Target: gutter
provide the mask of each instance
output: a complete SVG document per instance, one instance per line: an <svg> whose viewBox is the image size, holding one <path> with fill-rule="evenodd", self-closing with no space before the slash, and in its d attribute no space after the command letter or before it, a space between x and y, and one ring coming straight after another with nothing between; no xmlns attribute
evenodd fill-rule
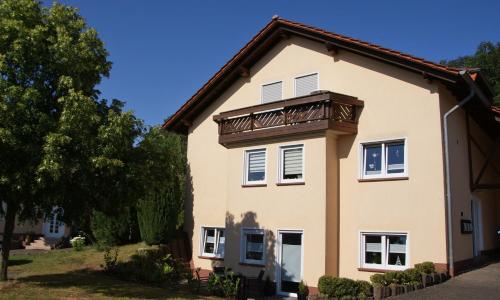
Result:
<svg viewBox="0 0 500 300"><path fill-rule="evenodd" d="M491 106L490 102L481 90L475 83L470 76L468 70L461 70L459 73L469 87L470 93L457 104L444 114L443 120L444 132L445 160L446 191L447 224L448 246L448 262L450 273L453 273L453 266L454 262L453 253L453 232L452 201L450 165L449 141L448 130L448 118L460 108L464 106L476 96L477 96L486 107Z"/></svg>

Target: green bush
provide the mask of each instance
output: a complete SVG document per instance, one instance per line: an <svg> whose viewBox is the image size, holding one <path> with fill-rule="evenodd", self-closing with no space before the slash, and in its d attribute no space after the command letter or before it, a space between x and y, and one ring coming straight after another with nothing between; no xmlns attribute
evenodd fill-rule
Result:
<svg viewBox="0 0 500 300"><path fill-rule="evenodd" d="M225 297L233 297L237 296L239 288L240 282L240 278L236 276L233 272L229 272L228 273L226 269L223 276L219 276L212 273L208 279L208 289L211 294L216 296Z"/></svg>
<svg viewBox="0 0 500 300"><path fill-rule="evenodd" d="M385 280L387 283L388 284L400 284L401 282L402 272L392 271L391 272L387 272L384 274Z"/></svg>
<svg viewBox="0 0 500 300"><path fill-rule="evenodd" d="M326 275L320 278L318 282L318 288L320 293L329 297L335 297L340 298L348 296L358 296L358 286L354 280L346 278L328 276Z"/></svg>
<svg viewBox="0 0 500 300"><path fill-rule="evenodd" d="M115 271L117 266L118 252L118 248L106 248L104 254L104 265L101 265L105 272L110 273L114 272Z"/></svg>
<svg viewBox="0 0 500 300"><path fill-rule="evenodd" d="M131 225L132 221L130 217L129 210L127 210L111 216L95 210L91 219L91 230L97 242L98 247L103 249L110 247L124 244L129 242Z"/></svg>
<svg viewBox="0 0 500 300"><path fill-rule="evenodd" d="M384 275L385 274L374 274L370 276L370 280L374 287L375 286L387 286L388 284Z"/></svg>
<svg viewBox="0 0 500 300"><path fill-rule="evenodd" d="M421 272L414 268L411 268L404 271L403 270L404 278L404 282L401 283L405 284L411 284L421 282Z"/></svg>
<svg viewBox="0 0 500 300"><path fill-rule="evenodd" d="M434 263L432 262L426 261L428 262L424 262L417 264L415 264L415 269L419 271L420 273L429 274L436 272Z"/></svg>
<svg viewBox="0 0 500 300"><path fill-rule="evenodd" d="M307 297L309 294L309 289L307 285L304 281L301 280L298 287L298 293L299 295Z"/></svg>
<svg viewBox="0 0 500 300"><path fill-rule="evenodd" d="M356 296L360 298L363 298L372 296L372 286L369 282L362 280L356 280L357 291L357 295Z"/></svg>

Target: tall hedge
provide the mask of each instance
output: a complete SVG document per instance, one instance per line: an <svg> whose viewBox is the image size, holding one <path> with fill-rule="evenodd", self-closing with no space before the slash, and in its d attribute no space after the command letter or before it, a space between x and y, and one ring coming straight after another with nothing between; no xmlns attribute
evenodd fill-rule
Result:
<svg viewBox="0 0 500 300"><path fill-rule="evenodd" d="M144 242L149 245L168 243L169 241L174 235L178 226L178 222L179 214L182 209L182 200L177 183L175 183L161 191L149 191L143 198L139 200L137 207L137 212L141 237Z"/></svg>
<svg viewBox="0 0 500 300"><path fill-rule="evenodd" d="M137 217L134 209L126 208L111 215L105 214L99 211L94 211L91 220L91 229L94 236L99 247L113 246L120 245L132 242L136 242L138 240L137 231Z"/></svg>
<svg viewBox="0 0 500 300"><path fill-rule="evenodd" d="M182 225L183 219L184 193L186 177L186 146L185 137L165 131L158 127L151 127L139 145L139 151L144 155L136 178L142 178L141 186L142 190L137 203L137 213L141 237L147 244L153 244L168 243L175 233L176 229Z"/></svg>

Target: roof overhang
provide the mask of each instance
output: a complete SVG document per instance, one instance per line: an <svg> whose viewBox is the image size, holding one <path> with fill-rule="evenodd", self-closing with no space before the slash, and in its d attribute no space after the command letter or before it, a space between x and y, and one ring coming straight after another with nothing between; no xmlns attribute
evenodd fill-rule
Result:
<svg viewBox="0 0 500 300"><path fill-rule="evenodd" d="M426 78L439 80L449 87L460 89L465 86L463 80L459 74L460 69L445 66L406 54L345 36L333 33L317 28L275 17L207 82L163 124L163 128L172 131L186 133L194 118L209 105L237 79L250 76L249 71L252 66L275 45L282 40L295 36L310 39L324 44L329 51L335 52L339 50L345 50L365 56L421 74ZM474 79L479 86L486 91L489 96L493 94L488 86L486 81L478 70Z"/></svg>

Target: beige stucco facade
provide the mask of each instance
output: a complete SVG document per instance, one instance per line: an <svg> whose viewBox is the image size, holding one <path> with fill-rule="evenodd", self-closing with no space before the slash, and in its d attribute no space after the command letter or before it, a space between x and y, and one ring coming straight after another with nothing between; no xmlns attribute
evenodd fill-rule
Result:
<svg viewBox="0 0 500 300"><path fill-rule="evenodd" d="M356 279L368 279L372 273L360 269L360 232L391 232L406 233L408 237L407 258L410 266L423 261L446 264L447 260L446 217L442 122L443 112L452 102L439 82L426 80L422 76L385 63L342 50L333 56L322 44L297 37L292 37L279 43L251 68L249 77L240 79L232 85L195 119L189 128L187 153L190 179L189 199L186 205L186 229L192 236L193 262L196 267L210 270L215 263L252 275L257 274L261 267L240 265L241 228L261 228L266 230L266 275L275 278L278 251L276 245L278 230L293 229L303 231L303 278L311 286L316 286L320 275L328 274ZM319 88L357 97L365 102L360 116L357 134L340 135L333 132L274 139L226 148L218 143L218 127L211 117L222 112L259 104L262 84L283 80L283 99L294 97L294 77L315 72L319 73ZM360 181L360 142L406 139L408 177L402 180ZM304 185L277 186L279 146L304 144ZM266 186L242 187L245 150L263 148L267 150ZM202 226L226 228L225 261L201 258L201 230ZM480 194L486 198L482 212L496 210L496 217L486 216L485 222L497 222L500 216L498 204L499 193ZM467 192L458 190L459 186L468 188L468 184L454 183L454 195L464 195L453 209L470 213L466 206L470 198ZM488 223L488 238L483 239L485 249L499 246ZM457 245L457 260L471 258L471 252L465 246ZM470 236L463 237L456 231L456 240L460 243L470 243ZM456 156L457 164L462 160L460 151ZM468 172L461 169L452 172L463 174ZM458 174L457 181L466 180Z"/></svg>

